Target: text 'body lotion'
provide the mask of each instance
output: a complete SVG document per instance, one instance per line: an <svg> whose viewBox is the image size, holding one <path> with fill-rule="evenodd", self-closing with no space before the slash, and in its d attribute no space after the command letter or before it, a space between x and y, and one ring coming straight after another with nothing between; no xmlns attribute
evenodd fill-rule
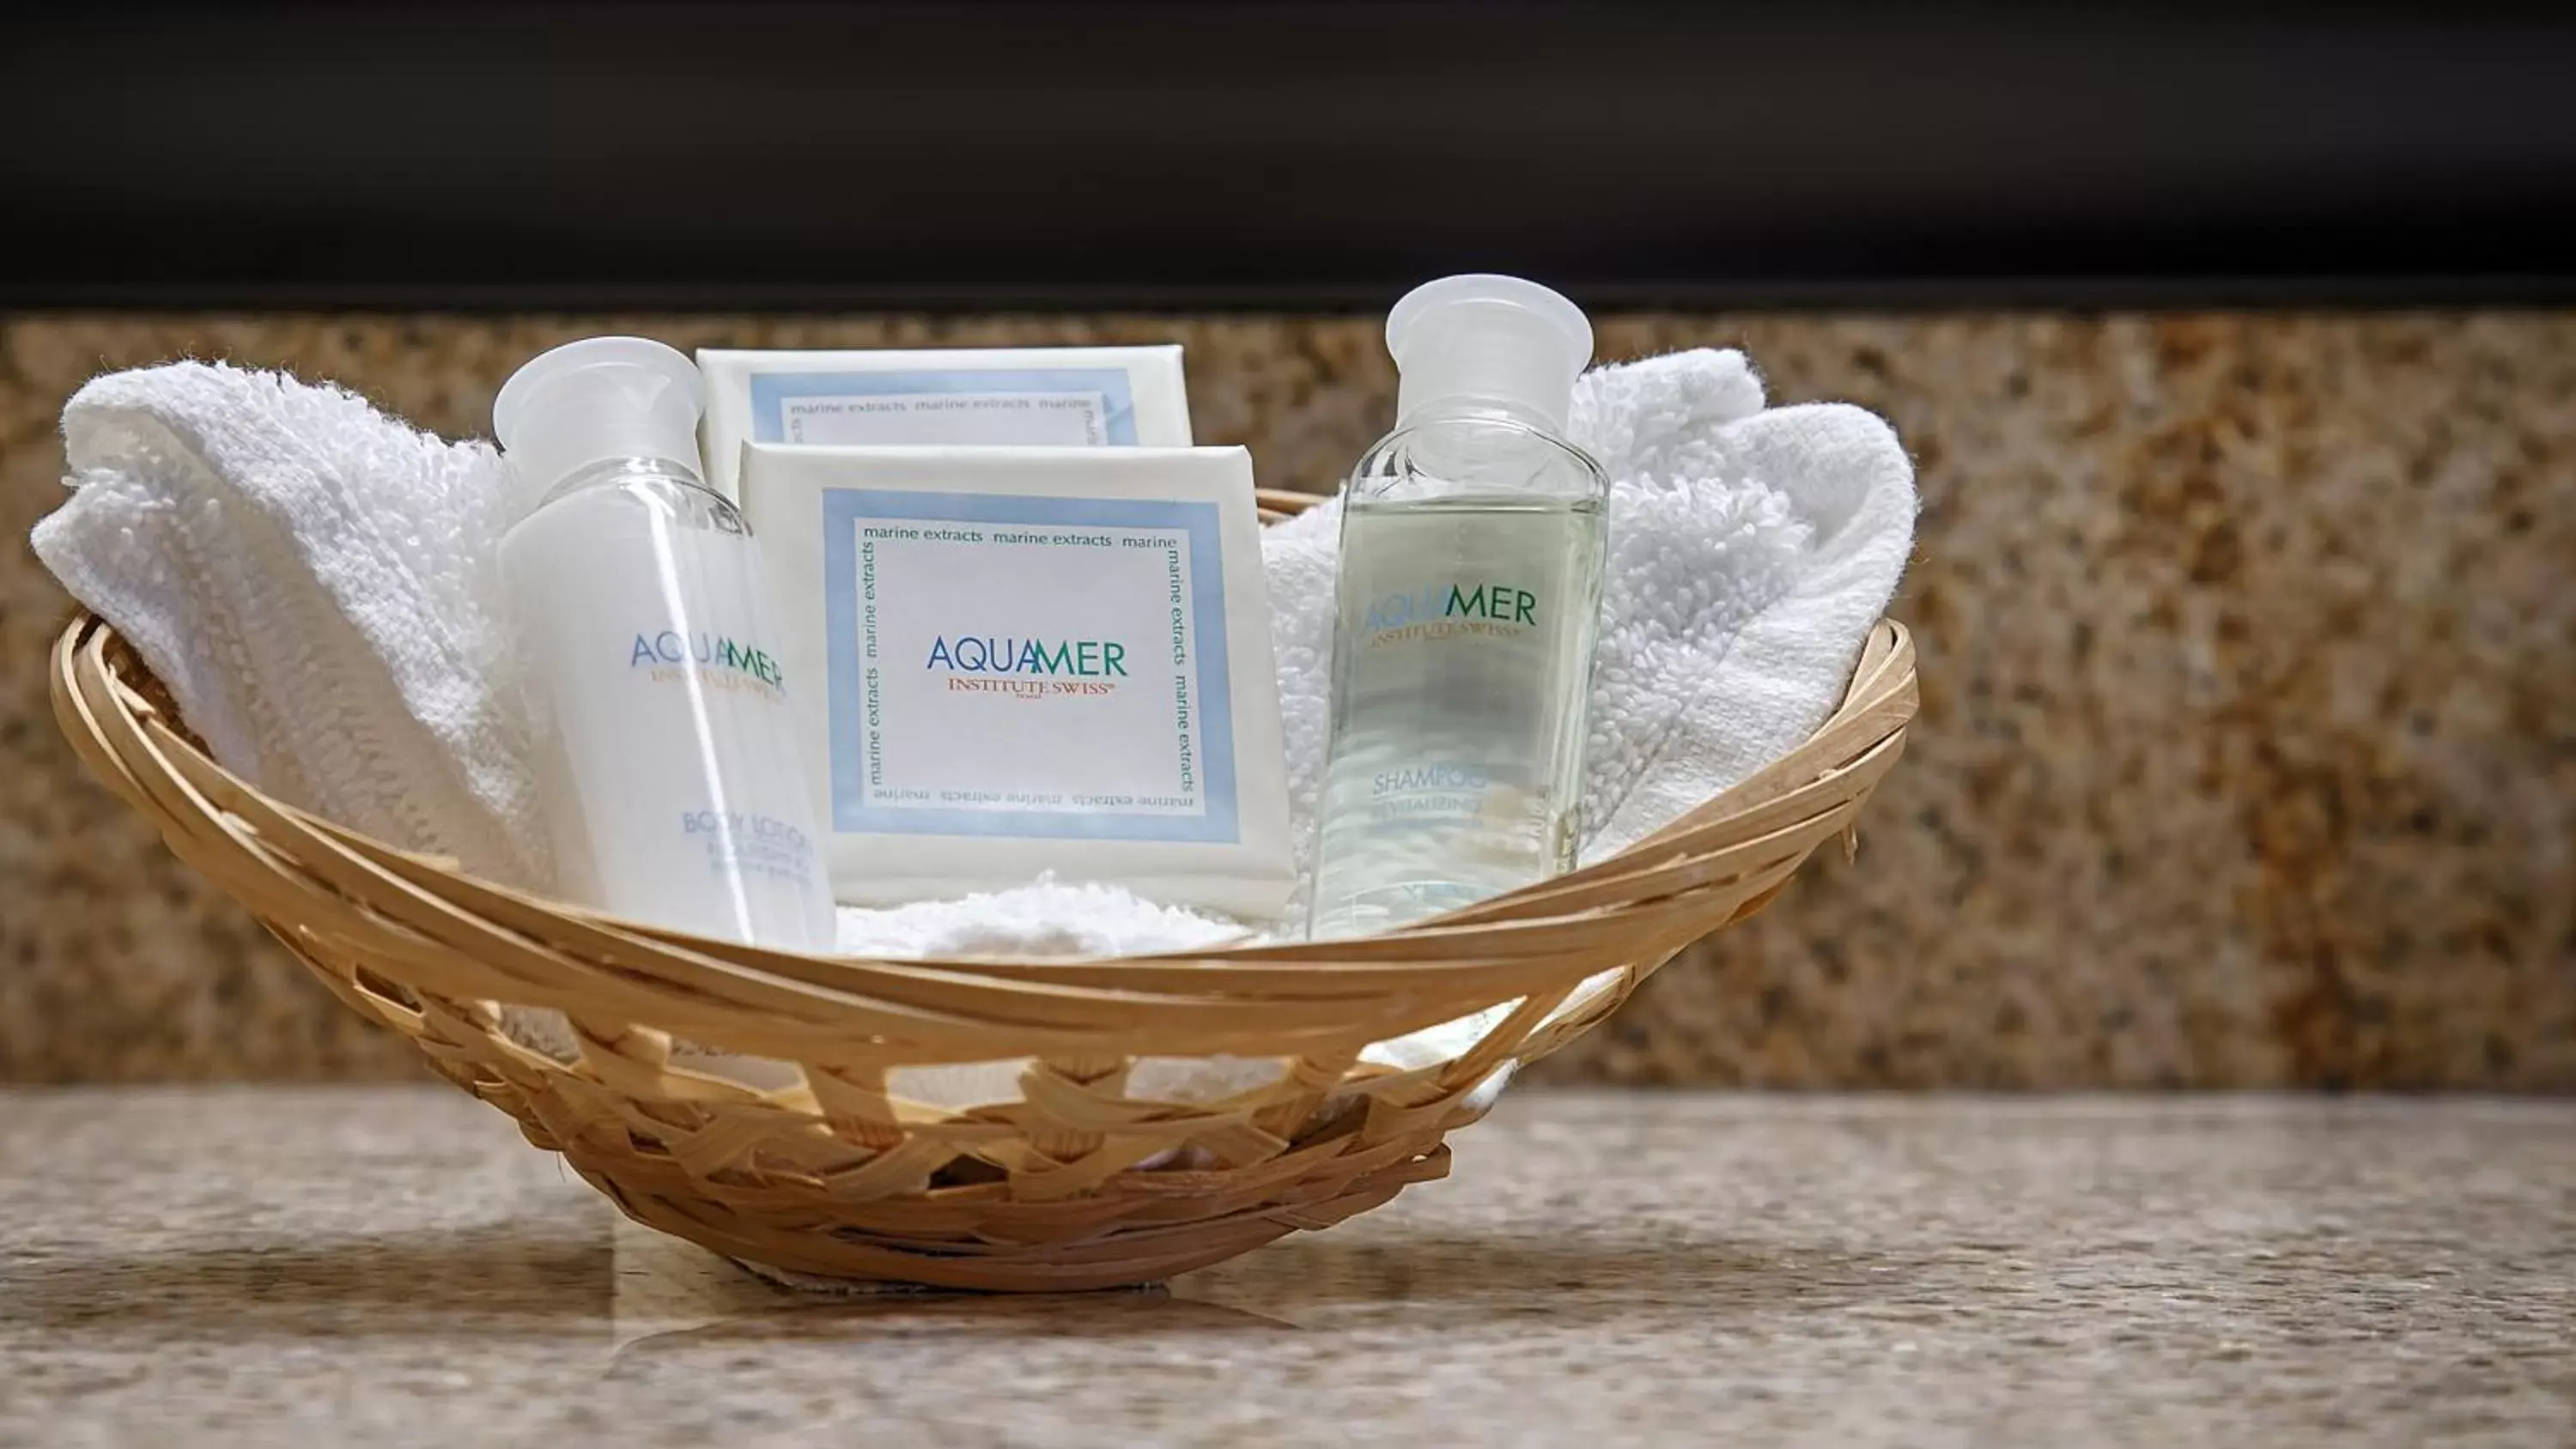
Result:
<svg viewBox="0 0 2576 1449"><path fill-rule="evenodd" d="M1586 703L1601 595L1608 482L1597 463L1562 437L1575 379L1591 355L1591 330L1581 311L1554 291L1513 277L1451 276L1409 292L1389 314L1386 340L1401 373L1397 428L1361 458L1344 493L1328 756L1321 793L1310 935L1319 938L1381 931L1500 894L1572 868L1575 862Z"/></svg>
<svg viewBox="0 0 2576 1449"><path fill-rule="evenodd" d="M596 338L559 347L525 364L500 391L493 420L513 473L518 517L498 546L515 662L537 737L540 799L563 896L641 922L786 949L829 949L835 915L786 691L811 686L781 672L758 549L739 511L704 484L696 432L703 398L696 368L676 350L642 338Z"/></svg>

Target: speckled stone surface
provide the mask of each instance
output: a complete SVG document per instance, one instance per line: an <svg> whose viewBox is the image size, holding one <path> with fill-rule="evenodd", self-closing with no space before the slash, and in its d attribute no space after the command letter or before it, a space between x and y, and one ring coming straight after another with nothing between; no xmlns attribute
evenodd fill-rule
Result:
<svg viewBox="0 0 2576 1449"><path fill-rule="evenodd" d="M825 1442L964 1445L1709 1444L2565 1446L2576 1429L2576 1103L2478 1100L1811 1098L1523 1093L1456 1139L1456 1174L1368 1215L1151 1290L1061 1298L797 1297L623 1220L492 1112L446 1089L341 1087L0 1094L0 1444L747 1446Z"/></svg>
<svg viewBox="0 0 2576 1449"><path fill-rule="evenodd" d="M1896 608L1921 642L1925 708L1907 760L1873 804L1858 867L1824 863L1768 913L1668 967L1618 1019L1540 1069L1549 1080L1791 1085L2368 1085L2576 1091L2576 588L2576 315L1652 317L1604 320L1605 358L1713 342L1748 346L1780 399L1849 398L1887 413L1919 457L1926 504L1918 563ZM0 1080L380 1076L410 1069L83 779L54 733L43 697L43 652L67 605L22 544L56 491L58 406L87 374L189 352L342 379L392 409L452 434L482 428L495 386L527 354L589 331L641 330L679 344L880 345L1182 340L1199 436L1251 445L1264 483L1323 489L1386 421L1393 381L1371 321L1326 319L15 319L0 323Z"/></svg>

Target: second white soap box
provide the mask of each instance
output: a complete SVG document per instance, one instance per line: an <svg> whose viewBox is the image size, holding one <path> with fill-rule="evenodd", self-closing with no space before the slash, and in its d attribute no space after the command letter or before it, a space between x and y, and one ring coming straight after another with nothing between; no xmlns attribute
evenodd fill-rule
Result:
<svg viewBox="0 0 2576 1449"><path fill-rule="evenodd" d="M835 446L924 446L1189 447L1193 441L1179 344L1120 347L803 351L700 349L696 356L707 386L703 450L716 491L741 502L737 479L741 448L747 441Z"/></svg>
<svg viewBox="0 0 2576 1449"><path fill-rule="evenodd" d="M1048 870L1064 881L1121 884L1152 900L1265 919L1282 912L1294 884L1279 703L1249 455L1241 448L839 448L752 444L742 452L742 503L769 561L788 677L809 682L792 700L809 759L823 763L827 854L836 897L855 904L892 904L1026 884Z"/></svg>

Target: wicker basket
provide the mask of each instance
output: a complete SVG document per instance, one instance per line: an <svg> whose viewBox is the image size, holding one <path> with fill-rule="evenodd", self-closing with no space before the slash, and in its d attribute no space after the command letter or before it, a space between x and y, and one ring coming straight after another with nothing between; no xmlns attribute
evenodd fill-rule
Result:
<svg viewBox="0 0 2576 1449"><path fill-rule="evenodd" d="M1399 932L1361 939L1085 961L976 960L905 962L809 957L689 938L569 908L460 874L450 862L393 849L265 797L216 765L188 735L150 673L103 623L84 617L61 636L52 683L59 722L93 773L157 824L172 849L250 909L349 1006L415 1042L441 1074L505 1112L637 1220L739 1258L807 1274L995 1290L1066 1290L1157 1280L1374 1207L1449 1168L1444 1134L1481 1114L1497 1071L1545 1055L1601 1019L1681 947L1767 903L1819 843L1843 835L1898 756L1917 703L1912 646L1900 625L1877 626L1841 709L1801 748L1615 858ZM1284 1062L1274 1081L1214 1102L1150 1101L1126 1090L1139 1058L1218 1056ZM888 1072L898 1067L1019 1061L1019 1101L952 1112L889 1093ZM1368 1044L1507 1005L1475 1045L1436 1065L1404 1071L1361 1061ZM787 1085L763 1091L673 1057L674 1039L781 1062ZM504 1031L501 1004L560 1010L572 1025L578 1053L537 1051ZM1264 493L1270 517L1312 500Z"/></svg>

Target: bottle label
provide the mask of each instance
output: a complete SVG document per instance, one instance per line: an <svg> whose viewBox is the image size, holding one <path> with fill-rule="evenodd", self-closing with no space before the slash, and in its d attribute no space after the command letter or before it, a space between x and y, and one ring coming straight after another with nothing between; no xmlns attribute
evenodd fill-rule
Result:
<svg viewBox="0 0 2576 1449"><path fill-rule="evenodd" d="M1359 632L1363 644L1372 647L1459 637L1526 638L1540 626L1540 595L1517 581L1439 581L1369 600Z"/></svg>
<svg viewBox="0 0 2576 1449"><path fill-rule="evenodd" d="M745 639L707 629L683 630L650 626L636 630L628 655L628 667L656 685L678 687L693 683L701 688L750 693L777 704L785 701L785 676L771 651Z"/></svg>
<svg viewBox="0 0 2576 1449"><path fill-rule="evenodd" d="M829 944L830 900L811 814L815 799L799 756L788 696L804 684L785 672L765 617L766 586L757 545L741 534L679 525L658 508L608 491L553 503L521 524L501 545L518 657L547 757L539 778L563 892L631 917L710 934L791 947Z"/></svg>
<svg viewBox="0 0 2576 1449"><path fill-rule="evenodd" d="M1372 820L1383 825L1398 825L1408 821L1458 822L1483 814L1493 772L1482 764L1417 762L1376 772L1371 778L1368 811Z"/></svg>
<svg viewBox="0 0 2576 1449"><path fill-rule="evenodd" d="M796 885L812 879L816 869L815 842L796 822L753 811L701 809L681 812L680 828L683 838L702 845L708 870L719 875L738 873Z"/></svg>

